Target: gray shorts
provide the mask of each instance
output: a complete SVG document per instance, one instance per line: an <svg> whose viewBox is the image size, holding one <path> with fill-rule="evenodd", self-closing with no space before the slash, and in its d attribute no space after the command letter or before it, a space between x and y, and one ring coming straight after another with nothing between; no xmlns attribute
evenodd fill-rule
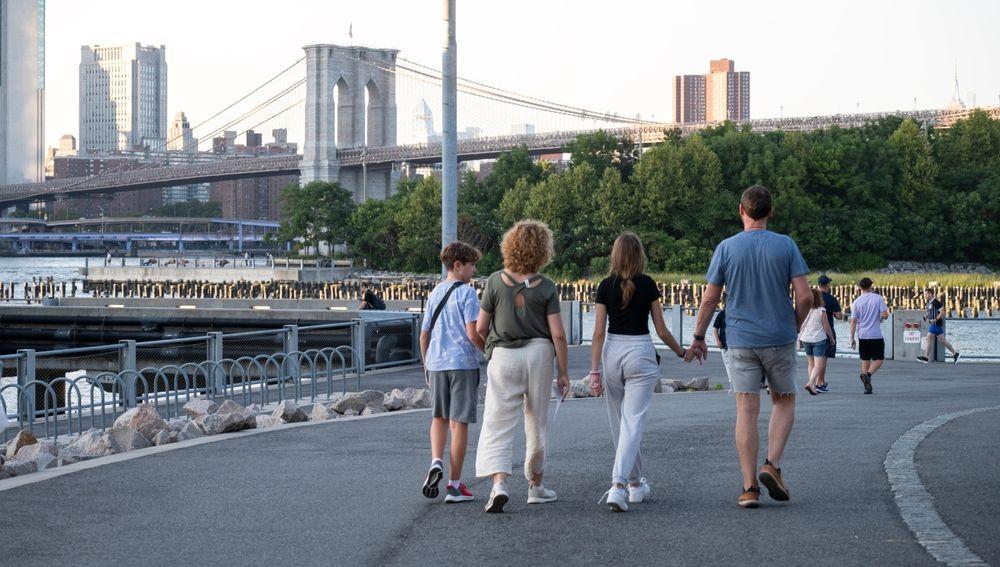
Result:
<svg viewBox="0 0 1000 567"><path fill-rule="evenodd" d="M429 371L430 382L432 395L432 415L436 418L441 418L464 423L477 423L477 410L479 379L479 369L468 370Z"/></svg>
<svg viewBox="0 0 1000 567"><path fill-rule="evenodd" d="M796 386L794 378L796 363L796 354L795 343L783 346L759 348L728 348L728 369L733 390L736 393L759 394L761 387L761 375L765 376L772 392L778 394L796 394Z"/></svg>

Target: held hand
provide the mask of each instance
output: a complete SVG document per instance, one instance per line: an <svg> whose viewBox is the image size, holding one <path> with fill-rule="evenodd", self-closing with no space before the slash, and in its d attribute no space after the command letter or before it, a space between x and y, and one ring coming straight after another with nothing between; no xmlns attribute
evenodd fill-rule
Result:
<svg viewBox="0 0 1000 567"><path fill-rule="evenodd" d="M694 340L688 349L684 357L685 362L690 362L697 359L700 365L703 360L707 360L707 345L704 340Z"/></svg>
<svg viewBox="0 0 1000 567"><path fill-rule="evenodd" d="M557 379L557 384L561 397L564 398L567 396L570 390L570 381L568 375L564 374L560 374Z"/></svg>
<svg viewBox="0 0 1000 567"><path fill-rule="evenodd" d="M595 397L600 397L603 392L603 385L602 378L600 373L591 373L589 377L590 377L590 384L591 390Z"/></svg>
<svg viewBox="0 0 1000 567"><path fill-rule="evenodd" d="M852 350L856 349L856 341L853 337L851 340L851 348Z"/></svg>
<svg viewBox="0 0 1000 567"><path fill-rule="evenodd" d="M424 373L423 371L425 384L429 387L430 387L430 382L429 373L425 366L424 371Z"/></svg>

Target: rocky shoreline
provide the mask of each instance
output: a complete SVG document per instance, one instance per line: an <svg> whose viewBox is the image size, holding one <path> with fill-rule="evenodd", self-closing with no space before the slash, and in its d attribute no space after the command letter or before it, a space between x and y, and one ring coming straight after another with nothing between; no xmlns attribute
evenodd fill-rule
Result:
<svg viewBox="0 0 1000 567"><path fill-rule="evenodd" d="M0 480L134 450L245 430L270 428L292 423L323 421L349 416L364 416L382 413L431 407L431 392L422 388L404 388L384 393L375 389L338 395L331 400L300 406L293 401L285 400L266 410L255 403L245 407L230 399L219 402L205 398L192 398L182 407L185 415L167 420L163 419L152 404L141 404L118 417L110 429L90 429L77 435L61 437L57 443L47 439L38 439L27 429L21 430L0 449ZM710 390L709 377L699 377L686 380L660 379L654 391L660 393ZM593 398L588 377L572 383L568 398ZM481 385L479 392L479 402L485 399L486 385Z"/></svg>

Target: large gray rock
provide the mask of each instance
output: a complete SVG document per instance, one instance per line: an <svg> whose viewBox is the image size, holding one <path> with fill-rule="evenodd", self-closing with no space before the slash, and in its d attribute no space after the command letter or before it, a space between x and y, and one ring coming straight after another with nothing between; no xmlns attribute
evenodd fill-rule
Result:
<svg viewBox="0 0 1000 567"><path fill-rule="evenodd" d="M19 476L32 473L38 470L36 465L33 461L15 460L10 460L4 463L3 471L7 473L11 476Z"/></svg>
<svg viewBox="0 0 1000 567"><path fill-rule="evenodd" d="M661 380L657 379L655 383L654 384L654 388L653 393L655 394L662 393L663 391L663 385Z"/></svg>
<svg viewBox="0 0 1000 567"><path fill-rule="evenodd" d="M47 441L41 441L36 443L22 447L17 453L12 460L17 460L32 461L41 454L47 454L54 457L58 455L58 449L54 443Z"/></svg>
<svg viewBox="0 0 1000 567"><path fill-rule="evenodd" d="M378 405L372 405L364 408L360 415L372 415L376 414L385 413L386 411L382 406Z"/></svg>
<svg viewBox="0 0 1000 567"><path fill-rule="evenodd" d="M432 400L431 393L427 388L407 388L403 390L403 395L406 400L404 407L404 409L419 409L431 407Z"/></svg>
<svg viewBox="0 0 1000 567"><path fill-rule="evenodd" d="M148 448L153 445L149 439L148 439L136 429L131 427L124 426L113 428L110 435L112 444L117 452L126 452L138 449Z"/></svg>
<svg viewBox="0 0 1000 567"><path fill-rule="evenodd" d="M288 423L305 422L309 419L305 412L300 408L291 400L285 400L280 403L271 415L271 417L280 419Z"/></svg>
<svg viewBox="0 0 1000 567"><path fill-rule="evenodd" d="M172 443L177 442L178 438L178 432L170 430L162 430L153 438L152 443L155 446L159 446Z"/></svg>
<svg viewBox="0 0 1000 567"><path fill-rule="evenodd" d="M593 393L591 388L589 376L587 377L571 383L570 392L568 397L577 398L585 398L592 397Z"/></svg>
<svg viewBox="0 0 1000 567"><path fill-rule="evenodd" d="M350 408L352 409L347 409L342 415L346 417L351 417L360 415L360 414L357 410Z"/></svg>
<svg viewBox="0 0 1000 567"><path fill-rule="evenodd" d="M255 415L263 414L263 409L258 403L253 403L245 407L247 411L249 411Z"/></svg>
<svg viewBox="0 0 1000 567"><path fill-rule="evenodd" d="M354 392L346 394L331 404L330 408L338 413L345 414L348 410L352 410L360 414L368 405L381 405L385 395L381 392L373 390L366 390L361 392ZM403 395L412 388L407 388Z"/></svg>
<svg viewBox="0 0 1000 567"><path fill-rule="evenodd" d="M202 416L212 414L218 410L219 406L216 402L205 398L196 398L187 402L183 407L184 412L192 419L195 419Z"/></svg>
<svg viewBox="0 0 1000 567"><path fill-rule="evenodd" d="M382 407L387 411L395 411L405 408L406 400L402 390L396 388L384 395Z"/></svg>
<svg viewBox="0 0 1000 567"><path fill-rule="evenodd" d="M44 470L54 466L59 452L57 447L54 443L47 441L39 441L38 443L27 445L21 448L13 460L26 461L34 462L37 470Z"/></svg>
<svg viewBox="0 0 1000 567"><path fill-rule="evenodd" d="M255 417L256 421L256 428L260 429L265 428L281 425L287 423L279 417L275 417L271 415L258 415Z"/></svg>
<svg viewBox="0 0 1000 567"><path fill-rule="evenodd" d="M233 413L242 413L248 410L236 402L230 399L226 399L219 406L214 413L222 414Z"/></svg>
<svg viewBox="0 0 1000 567"><path fill-rule="evenodd" d="M112 428L112 432L127 429L132 429L138 432L150 444L159 432L168 429L167 422L160 417L153 405L143 403L129 410L120 416L115 422Z"/></svg>
<svg viewBox="0 0 1000 567"><path fill-rule="evenodd" d="M659 383L660 384L659 393L671 393L675 391L674 385L669 384L667 380L660 380Z"/></svg>
<svg viewBox="0 0 1000 567"><path fill-rule="evenodd" d="M11 440L6 443L5 448L5 455L6 459L13 460L18 451L24 446L34 444L38 442L28 429L23 429L16 434Z"/></svg>
<svg viewBox="0 0 1000 567"><path fill-rule="evenodd" d="M318 421L332 419L339 417L339 414L332 409L320 403L315 403L309 415L309 419L313 421Z"/></svg>
<svg viewBox="0 0 1000 567"><path fill-rule="evenodd" d="M674 391L682 391L686 389L685 383L683 380L673 379L662 379L661 382L664 387L670 387Z"/></svg>
<svg viewBox="0 0 1000 567"><path fill-rule="evenodd" d="M205 434L199 426L193 421L186 424L178 433L178 441L186 441L186 440L199 438L204 436Z"/></svg>
<svg viewBox="0 0 1000 567"><path fill-rule="evenodd" d="M179 432L190 420L185 417L177 417L171 419L167 421L167 427L170 431Z"/></svg>
<svg viewBox="0 0 1000 567"><path fill-rule="evenodd" d="M95 429L91 429L78 436L80 437L61 452L61 456L80 458L92 458L110 455L115 453L117 446L111 441L110 432L103 432Z"/></svg>
<svg viewBox="0 0 1000 567"><path fill-rule="evenodd" d="M684 385L687 390L704 391L708 391L710 387L710 378L706 376L702 377L698 377L694 378L688 380Z"/></svg>
<svg viewBox="0 0 1000 567"><path fill-rule="evenodd" d="M249 429L256 428L256 416L231 400L227 400L215 414L203 415L193 421L206 435L212 435ZM232 403L230 407L226 407L226 403Z"/></svg>

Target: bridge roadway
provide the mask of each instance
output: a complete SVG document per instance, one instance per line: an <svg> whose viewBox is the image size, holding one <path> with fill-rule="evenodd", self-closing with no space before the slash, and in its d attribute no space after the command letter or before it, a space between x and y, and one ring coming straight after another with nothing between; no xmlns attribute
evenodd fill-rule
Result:
<svg viewBox="0 0 1000 567"><path fill-rule="evenodd" d="M424 499L418 490L428 463L427 411L283 427L209 443L187 442L170 451L144 450L147 455L92 468L71 464L74 472L2 491L0 522L5 558L13 565L175 565L196 558L199 564L288 563L290 556L300 565L750 565L936 565L903 521L882 464L893 442L917 424L944 413L1000 405L1000 379L996 365L890 363L875 379L875 395L862 395L856 360L835 359L831 365L832 394L799 397L796 424L782 465L793 499L785 505L766 499L759 510L741 510L734 504L741 485L732 441L734 399L722 392L659 395L654 398L643 447L644 472L653 489L651 498L625 514L614 514L596 502L606 488L613 454L603 400L568 400L550 428L546 484L558 492L557 503L526 507L521 469L524 439L516 433L510 503L506 515L482 514L489 482L471 479L480 425L473 425L465 479L478 501L451 505ZM954 534L987 563L1000 565L1000 509L991 495L1000 494L1000 446L994 440L1000 412L994 409L956 419L931 433L916 450L914 460L931 505ZM663 377L707 375L720 382L724 374L715 352L703 368L664 358ZM408 370L366 377L366 387L381 389L421 383L419 371ZM572 377L586 373L588 348L571 348ZM763 402L760 431L764 432L771 404Z"/></svg>
<svg viewBox="0 0 1000 567"><path fill-rule="evenodd" d="M301 155L237 158L200 163L155 167L83 178L70 178L30 184L0 186L0 206L23 204L51 198L57 195L81 195L95 193L108 193L246 178L265 177L297 174ZM856 127L890 116L907 117L945 127L972 111L922 110L791 118L750 120L742 124L758 132L781 131L807 131L835 126ZM458 158L463 161L494 158L515 147L525 146L532 155L559 152L579 135L596 130L591 130L479 138L459 141ZM342 167L384 167L399 163L423 164L440 161L441 143L338 149L337 154ZM668 131L679 128L684 136L710 125L653 124L602 129L616 136L627 136L646 146L661 142ZM995 118L1000 118L1000 107L983 109Z"/></svg>

